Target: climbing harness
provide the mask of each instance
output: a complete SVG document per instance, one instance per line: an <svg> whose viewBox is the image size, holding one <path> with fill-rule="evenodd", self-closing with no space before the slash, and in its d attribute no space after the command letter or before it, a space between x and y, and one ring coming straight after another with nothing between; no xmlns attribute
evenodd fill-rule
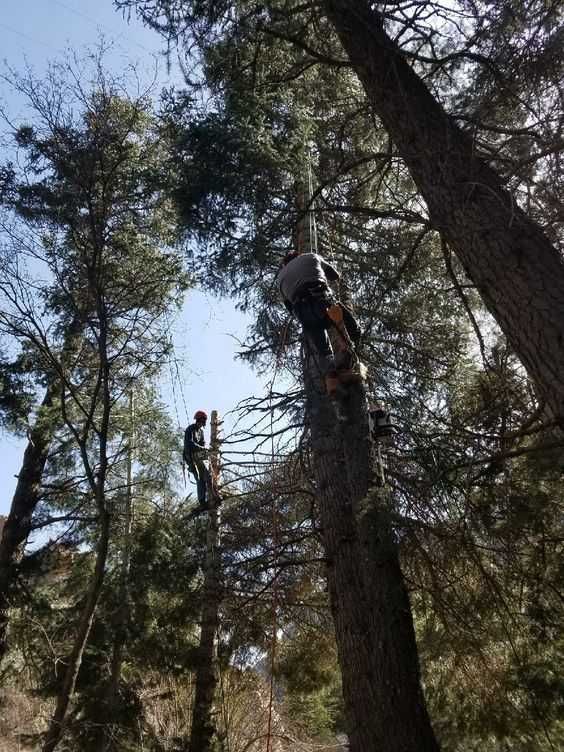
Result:
<svg viewBox="0 0 564 752"><path fill-rule="evenodd" d="M332 402L339 421L347 421L346 412L341 404L347 400L347 387L354 383L362 383L366 371L355 352L355 343L358 339L359 330L352 314L341 302L337 301L331 288L322 281L304 285L291 303L301 308L299 319L306 330L308 322L311 328L316 329L323 328L329 335L333 353L334 367L326 370L323 375L325 390ZM305 181L301 183L303 190L298 192L298 207L300 214L297 228L296 245L298 254L305 252L318 253L318 237L315 213L314 188L311 160L311 146L307 151L307 193L303 189Z"/></svg>
<svg viewBox="0 0 564 752"><path fill-rule="evenodd" d="M337 399L340 384L347 385L361 380L362 376L359 366L359 362L352 339L347 329L344 308L341 303L335 300L332 292L328 286L322 282L306 283L298 292L294 300L294 305L300 310L299 317L305 328L321 328L335 333L333 351L335 362L335 368L330 370L325 376L326 391L331 398ZM348 316L352 321L352 313Z"/></svg>

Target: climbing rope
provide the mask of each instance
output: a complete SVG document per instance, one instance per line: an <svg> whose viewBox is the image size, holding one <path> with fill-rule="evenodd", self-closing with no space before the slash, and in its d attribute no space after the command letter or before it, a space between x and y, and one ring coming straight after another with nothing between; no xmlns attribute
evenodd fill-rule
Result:
<svg viewBox="0 0 564 752"><path fill-rule="evenodd" d="M174 408L178 426L182 426L178 406L178 400L176 388L176 383L178 383L181 398L184 409L185 419L185 426L189 421L189 416L183 384L179 368L179 360L175 348L172 335L170 335L168 342L170 346L170 354L167 360L170 371L170 382L172 391ZM182 455L182 472L184 488L187 489L187 476L184 455ZM165 321L168 332L172 332L172 323L167 312L165 312ZM188 479L191 480L190 474L188 474Z"/></svg>
<svg viewBox="0 0 564 752"><path fill-rule="evenodd" d="M309 240L309 250L313 253L318 253L318 240L317 227L315 213L315 203L312 197L314 192L313 183L313 176L311 162L311 145L308 149L307 169L308 167L308 196L309 204L308 208Z"/></svg>

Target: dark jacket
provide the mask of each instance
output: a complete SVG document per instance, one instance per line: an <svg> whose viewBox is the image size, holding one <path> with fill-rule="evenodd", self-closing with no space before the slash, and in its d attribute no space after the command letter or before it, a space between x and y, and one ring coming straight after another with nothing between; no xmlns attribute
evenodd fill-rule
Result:
<svg viewBox="0 0 564 752"><path fill-rule="evenodd" d="M193 464L194 460L200 452L206 448L203 428L197 426L197 424L193 423L188 426L184 435L184 448L183 452L185 461L189 464Z"/></svg>
<svg viewBox="0 0 564 752"><path fill-rule="evenodd" d="M297 293L306 285L312 285L316 283L327 285L327 280L335 280L339 278L339 274L336 269L318 254L308 253L299 255L280 269L277 277L277 281L284 300L292 304L296 302Z"/></svg>

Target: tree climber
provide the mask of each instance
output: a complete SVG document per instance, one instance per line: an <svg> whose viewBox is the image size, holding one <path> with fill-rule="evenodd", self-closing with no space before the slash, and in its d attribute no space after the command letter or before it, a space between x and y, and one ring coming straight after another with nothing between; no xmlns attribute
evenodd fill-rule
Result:
<svg viewBox="0 0 564 752"><path fill-rule="evenodd" d="M201 507L206 508L207 493L208 487L212 489L212 478L206 462L207 454L208 450L205 446L204 429L207 422L207 414L201 410L197 410L194 416L194 422L187 427L184 436L184 441L183 458L196 481L197 489L197 498Z"/></svg>
<svg viewBox="0 0 564 752"><path fill-rule="evenodd" d="M337 270L318 254L291 252L284 258L277 280L286 308L297 317L309 339L319 356L320 367L325 380L327 392L330 397L336 396L340 381L349 376L356 359L353 346L358 342L360 334L358 325L351 312L336 300L328 282L338 280L340 276ZM338 352L334 354L327 331L330 327L334 327L338 335Z"/></svg>

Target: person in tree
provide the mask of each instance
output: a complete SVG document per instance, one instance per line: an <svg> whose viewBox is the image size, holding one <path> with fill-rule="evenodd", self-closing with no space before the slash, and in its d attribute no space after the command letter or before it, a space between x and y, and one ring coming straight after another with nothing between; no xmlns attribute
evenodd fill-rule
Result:
<svg viewBox="0 0 564 752"><path fill-rule="evenodd" d="M313 253L303 253L291 252L284 258L277 280L284 303L289 312L296 315L318 355L320 368L324 376L327 392L332 397L336 396L341 376L349 373L355 361L354 346L358 341L360 334L359 327L351 312L336 300L329 283L338 280L340 276L338 271L320 255ZM339 352L334 353L327 331L330 327L334 327L338 332Z"/></svg>
<svg viewBox="0 0 564 752"><path fill-rule="evenodd" d="M211 488L211 475L206 462L207 456L207 449L205 445L204 429L207 422L207 414L201 410L197 410L194 416L194 422L187 427L184 436L184 441L183 458L196 481L197 489L197 498L200 505L205 508L207 501L207 494L208 488Z"/></svg>

